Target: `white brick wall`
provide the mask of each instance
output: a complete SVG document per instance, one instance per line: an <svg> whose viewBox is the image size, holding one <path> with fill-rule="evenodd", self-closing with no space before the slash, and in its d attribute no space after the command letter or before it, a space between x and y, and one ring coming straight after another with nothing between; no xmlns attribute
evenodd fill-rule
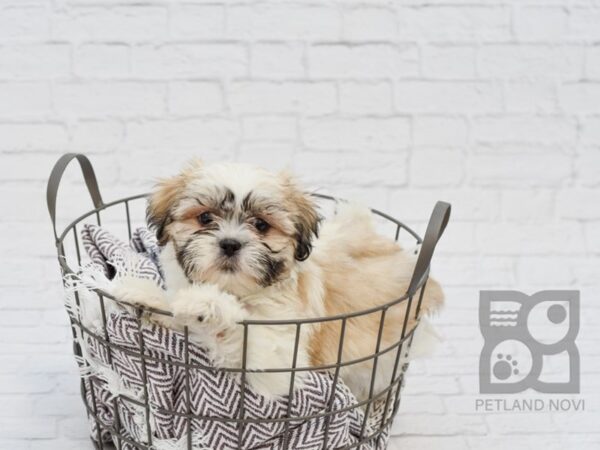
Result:
<svg viewBox="0 0 600 450"><path fill-rule="evenodd" d="M88 152L96 167L105 198L109 199L146 190L152 177L172 172L190 156L251 161L273 168L290 166L312 186L335 194L357 198L395 214L421 231L436 199L453 202L453 218L436 256L434 272L447 288L448 308L437 320L446 340L436 358L412 366L392 447L428 449L553 448L599 448L600 282L600 3L596 0L409 0L292 1L38 0L4 0L0 1L0 252L4 256L0 278L0 449L90 449L61 298L61 290L44 198L45 182L54 160L65 151ZM585 413L476 414L478 356L482 342L477 323L478 291L483 288L513 288L529 292L550 288L581 288L583 308L579 346L582 356L582 398L586 399ZM76 171L70 169L59 200L63 222L89 207Z"/></svg>

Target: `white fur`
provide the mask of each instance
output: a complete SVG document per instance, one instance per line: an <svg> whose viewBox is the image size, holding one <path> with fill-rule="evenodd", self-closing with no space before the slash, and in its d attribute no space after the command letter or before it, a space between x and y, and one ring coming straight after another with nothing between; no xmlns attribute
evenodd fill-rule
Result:
<svg viewBox="0 0 600 450"><path fill-rule="evenodd" d="M223 291L219 287L208 283L190 285L168 244L161 256L161 263L166 279L174 288L165 292L152 281L128 277L121 278L112 293L117 297L137 306L146 306L172 312L173 318L153 314L153 319L170 328L182 331L184 326L188 326L191 340L205 347L214 364L220 367L240 368L242 364L243 328L239 323L244 320L286 320L300 317L316 317L324 315L322 286L318 269L310 260L303 262L304 270L314 274L309 290L310 303L304 315L296 297L296 272L290 278L265 289L259 294L247 296L241 299ZM279 368L291 368L296 326L292 325L269 326L249 325L246 367L250 369ZM284 395L288 392L290 379L289 373L247 373L247 379L257 392L266 396ZM416 357L430 355L440 338L427 320L417 328L413 338L411 356ZM367 398L371 371L352 366L342 371L342 376L358 398ZM395 359L395 350L380 358L375 393L389 385ZM305 367L310 365L307 348L311 325L302 327L296 367ZM334 229L347 223L350 218L345 214L330 224ZM295 387L302 386L304 372L298 372L295 379ZM405 344L399 366L408 361Z"/></svg>
<svg viewBox="0 0 600 450"><path fill-rule="evenodd" d="M129 277L120 278L111 292L114 296L135 306L145 306L173 313L173 318L154 313L151 318L167 327L181 331L184 326L188 327L191 341L198 343L205 348L214 364L220 367L238 368L242 367L243 327L240 322L244 320L287 320L298 316L303 308L295 297L296 276L266 288L263 292L240 299L209 283L191 285L187 280L177 274L182 270L173 260L167 246L161 260L166 279L179 280L177 288L163 291L153 281ZM247 369L256 370L267 368L288 369L292 364L296 327L292 325L249 325L246 364ZM265 396L275 396L287 394L290 383L290 373L278 373L248 372L247 380L257 392ZM297 368L309 366L307 344L312 325L302 326L296 364ZM305 311L303 315L307 317L322 315L322 286L316 277L312 282L311 309L318 314ZM294 386L302 386L305 372L295 374Z"/></svg>
<svg viewBox="0 0 600 450"><path fill-rule="evenodd" d="M176 257L174 247L172 242L168 242L163 248L160 254L159 258L166 286L168 286L171 291L175 291L189 286L190 282L186 277L183 270L179 264Z"/></svg>
<svg viewBox="0 0 600 450"><path fill-rule="evenodd" d="M206 349L217 367L241 368L243 364L244 321L263 320L272 321L320 317L326 315L324 276L319 261L327 260L335 265L336 257L363 250L368 243L359 237L373 238L374 229L369 209L351 204L340 204L338 215L322 228L321 237L314 242L314 255L303 261L295 261L294 256L296 225L291 211L296 207L284 188L286 181L265 171L244 165L218 164L208 168L198 165L188 171L185 185L176 202L170 205L171 222L168 226L169 240L159 256L168 291L162 291L151 282L124 278L120 280L114 291L115 296L134 305L150 307L171 312L173 317L152 314L152 318L165 326L179 330L187 326L192 340ZM188 211L193 210L207 198L217 198L224 188L231 190L237 203L252 191L275 206L268 211L288 241L274 240L279 246L274 253L286 261L286 275L266 287L256 280L261 267L261 244L245 218L222 218L212 233L195 233L194 224L190 225ZM247 325L246 368L250 370L288 369L292 366L297 328L295 324L273 325L251 325ZM266 396L286 395L290 385L290 372L249 372L246 378L257 392ZM342 369L342 377L359 398L365 398L372 372L367 364ZM238 253L236 270L219 270L223 258L218 241L225 238L235 238L243 245ZM310 367L309 342L320 325L302 325L297 352L296 367ZM410 277L415 258L402 252L388 260L399 278ZM376 392L388 385L395 359L390 355L380 358ZM300 371L295 376L295 386L301 386L306 372ZM322 342L324 346L338 345L334 342ZM187 265L185 271L180 264L180 258ZM184 246L187 250L184 256L180 251Z"/></svg>

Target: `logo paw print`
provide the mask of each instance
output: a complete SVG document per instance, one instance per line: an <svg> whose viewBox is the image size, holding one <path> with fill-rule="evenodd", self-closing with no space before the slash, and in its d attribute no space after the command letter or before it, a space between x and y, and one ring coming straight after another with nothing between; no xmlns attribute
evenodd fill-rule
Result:
<svg viewBox="0 0 600 450"><path fill-rule="evenodd" d="M497 356L497 360L493 367L493 373L496 378L500 380L504 380L508 379L512 375L518 375L519 371L517 367L518 361L512 358L512 355L509 354L505 355L500 352Z"/></svg>
<svg viewBox="0 0 600 450"><path fill-rule="evenodd" d="M579 379L580 357L575 341L579 331L580 293L574 290L544 290L531 295L512 290L480 291L479 325L484 341L480 356L479 365L480 373L479 377L481 393L505 394L522 392L530 388L541 393L579 393L580 387ZM560 379L554 378L554 370L560 370L564 377Z"/></svg>

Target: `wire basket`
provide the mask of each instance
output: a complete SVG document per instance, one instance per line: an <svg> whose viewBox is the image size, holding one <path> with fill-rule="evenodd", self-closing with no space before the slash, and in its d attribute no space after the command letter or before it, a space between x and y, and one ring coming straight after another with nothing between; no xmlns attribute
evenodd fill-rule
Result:
<svg viewBox="0 0 600 450"><path fill-rule="evenodd" d="M400 355L407 356L418 321L429 272L430 262L436 245L446 226L450 215L450 204L438 201L433 211L423 240L412 229L385 213L372 209L372 213L388 224L395 240L402 235L421 247L407 291L398 293L398 298L378 307L343 315L284 321L251 320L238 323L244 331L242 368L212 368L212 370L239 374L241 400L233 418L207 415L198 416L189 411L162 411L163 414L171 414L186 422L187 430L181 441L183 448L196 448L191 435L194 421L225 422L238 430L236 444L225 448L250 449L243 440L244 428L257 423L279 422L284 427L277 445L259 448L296 449L291 436L293 425L316 419L324 419L325 427L312 448L358 448L385 448L390 427L400 403L400 394L408 364ZM369 360L373 362L368 398L363 401L354 401L344 412L361 409L363 420L359 437L348 446L331 447L329 424L333 417L342 412L333 409L333 401L328 401L324 410L310 416L291 416L291 394L287 399L287 414L282 418L273 419L267 418L245 417L244 400L246 393L246 374L252 371L246 368L245 357L249 331L256 326L278 326L283 324L296 326L296 341L292 366L284 369L264 369L290 372L290 395L294 388L294 376L301 371L327 372L332 379L334 393L340 380L340 368ZM87 157L81 154L65 154L56 162L49 179L47 189L47 202L54 233L59 263L64 280L66 275L75 275L74 267L79 267L82 259L78 226L92 219L100 226L105 215L118 216L130 239L132 234L132 205L145 206L147 194L140 194L105 203L101 196L93 168ZM100 414L97 385L104 381L94 374L82 375L80 385L82 398L92 427L92 441L97 448L138 449L158 449L150 421L155 407L148 393L147 367L157 358L150 358L145 350L144 335L141 331L144 308L137 308L136 320L139 333L139 349L130 352L141 361L141 384L144 388L142 398L131 398L123 392L108 399L115 413L109 424ZM340 332L336 363L312 367L295 367L298 349L298 337L302 327L327 321L339 323ZM56 225L56 201L58 188L65 169L74 158L80 164L87 189L91 197L94 208L74 220L60 232ZM93 289L102 317L102 329L100 333L87 327L78 315L69 313L73 339L73 351L79 364L84 364L80 336L92 341L106 354L110 365L112 352L123 351L118 343L111 342L107 329L108 301L120 306L125 303L100 289ZM365 315L379 315L379 332L373 353L367 357L349 361L342 361L344 337L347 322ZM386 313L392 306L405 304L404 323L394 344L382 349L381 338ZM126 405L133 405L143 411L146 434L143 438L137 439L124 431L119 411ZM375 393L374 384L377 375L378 359L388 353L393 355L394 365L389 385L384 389ZM188 363L187 353L189 344L187 327L184 332L185 364L185 385L189 399L189 373L198 368ZM377 419L376 425L366 426L377 401L379 411L384 411ZM313 194L324 202L337 201L331 196ZM73 255L67 254L66 246L74 247ZM410 316L415 318L413 326L408 326ZM81 300L75 291L75 300L78 304ZM107 443L107 436L112 443Z"/></svg>

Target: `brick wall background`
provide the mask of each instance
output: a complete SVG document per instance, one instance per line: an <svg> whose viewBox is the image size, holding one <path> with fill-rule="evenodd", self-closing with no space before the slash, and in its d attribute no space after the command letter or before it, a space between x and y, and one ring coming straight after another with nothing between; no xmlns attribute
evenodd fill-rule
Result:
<svg viewBox="0 0 600 450"><path fill-rule="evenodd" d="M447 289L448 307L436 321L446 340L435 358L412 365L392 449L591 448L599 447L600 318L600 2L593 0L493 0L317 1L1 0L0 9L0 303L0 449L90 449L78 387L44 197L46 177L59 154L68 151L86 152L94 163L106 200L147 190L151 177L173 172L192 154L208 160L245 160L273 168L289 166L311 186L342 196L362 200L398 216L422 232L436 198L453 202L453 218L436 256L434 273ZM478 290L485 288L514 288L530 293L549 288L582 289L582 325L578 340L582 358L582 393L587 411L580 413L476 413L478 358L482 342L477 323ZM59 199L62 221L90 208L76 169L70 169Z"/></svg>

